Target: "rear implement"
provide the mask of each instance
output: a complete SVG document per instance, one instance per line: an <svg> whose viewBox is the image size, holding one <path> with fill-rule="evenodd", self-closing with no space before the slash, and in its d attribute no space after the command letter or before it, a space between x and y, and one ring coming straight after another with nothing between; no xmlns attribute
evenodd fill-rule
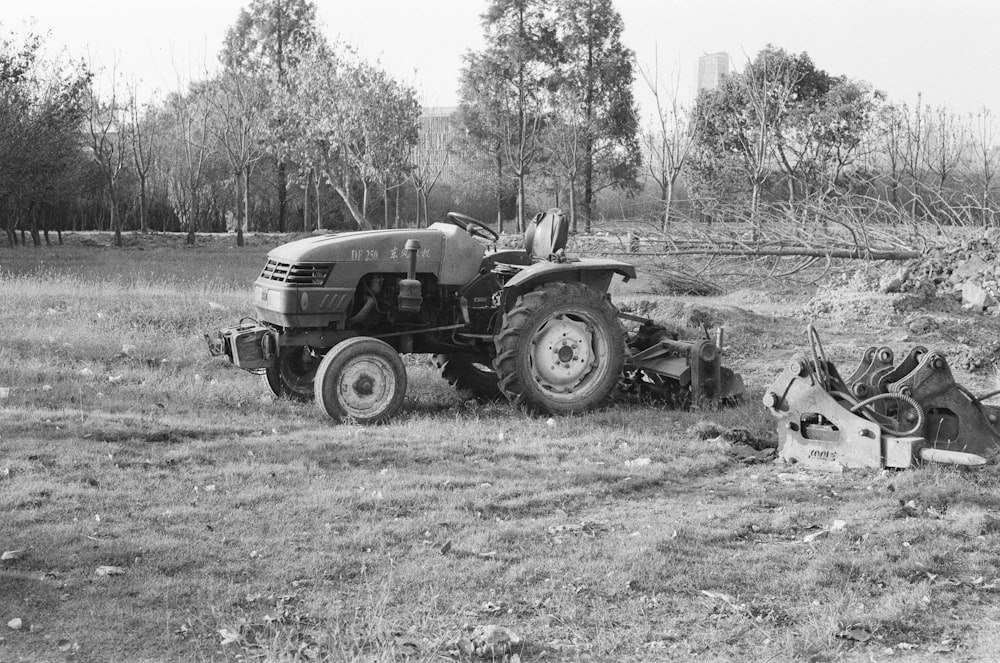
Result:
<svg viewBox="0 0 1000 663"><path fill-rule="evenodd" d="M766 391L762 402L776 419L779 441L779 458L818 469L835 470L845 468L907 468L926 462L978 467L1000 451L1000 409L985 404L964 387L956 383L942 354L915 347L898 367L893 366L893 354L889 348L867 348L857 369L844 381L833 364L826 359L816 330L808 327L812 357L797 353Z"/></svg>

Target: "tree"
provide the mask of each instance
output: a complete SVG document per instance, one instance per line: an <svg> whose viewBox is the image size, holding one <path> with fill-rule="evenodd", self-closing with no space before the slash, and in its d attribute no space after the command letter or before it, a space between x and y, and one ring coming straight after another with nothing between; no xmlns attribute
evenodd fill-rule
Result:
<svg viewBox="0 0 1000 663"><path fill-rule="evenodd" d="M114 231L114 242L117 247L122 247L122 224L119 202L118 181L123 172L132 143L129 120L130 112L118 93L119 82L113 67L111 89L106 97L101 97L101 91L92 85L88 96L89 104L87 111L86 126L89 147L93 158L98 165L103 176L108 196L111 225Z"/></svg>
<svg viewBox="0 0 1000 663"><path fill-rule="evenodd" d="M588 133L584 107L574 95L574 91L560 90L553 94L547 127L542 136L542 143L546 151L546 167L559 180L565 181L568 194L569 219L571 232L577 232L578 221L576 192L579 180L583 171L586 158L585 149Z"/></svg>
<svg viewBox="0 0 1000 663"><path fill-rule="evenodd" d="M770 171L778 131L789 111L789 103L793 98L798 77L792 63L782 51L768 47L746 66L742 74L734 74L724 79L717 89L703 91L698 98L696 108L696 120L700 127L699 146L707 160L732 159L736 167L741 171L750 190L750 210L752 219L756 224L762 189Z"/></svg>
<svg viewBox="0 0 1000 663"><path fill-rule="evenodd" d="M369 183L401 167L402 156L416 143L419 108L414 91L390 79L384 72L361 60L348 49L335 50L319 45L301 56L301 63L288 73L287 84L273 91L277 102L272 107L276 116L270 124L281 132L272 136L272 142L280 146L282 158L290 158L321 173L341 199L360 229L372 228L365 212ZM361 185L361 201L356 200L354 184Z"/></svg>
<svg viewBox="0 0 1000 663"><path fill-rule="evenodd" d="M244 228L250 217L250 177L255 166L265 154L260 141L267 91L259 78L242 75L231 69L227 69L208 84L206 98L214 110L215 120L210 126L210 130L228 160L234 179L237 216L237 246L244 246ZM242 185L242 201L239 193Z"/></svg>
<svg viewBox="0 0 1000 663"><path fill-rule="evenodd" d="M349 143L349 149L363 188L362 212L367 216L371 182L378 182L382 187L384 222L388 227L388 191L390 182L400 183L411 170L410 155L417 142L420 107L413 89L399 84L378 66L362 65L354 68L352 85L356 94L351 102L360 139Z"/></svg>
<svg viewBox="0 0 1000 663"><path fill-rule="evenodd" d="M140 229L142 233L149 233L148 204L148 180L155 161L157 130L155 112L150 104L142 108L138 100L137 87L134 83L128 90L129 96L127 106L129 113L129 133L133 168L139 184L139 205Z"/></svg>
<svg viewBox="0 0 1000 663"><path fill-rule="evenodd" d="M540 135L543 126L544 92L551 86L557 50L555 30L546 13L546 5L540 0L490 0L482 18L486 46L483 52L467 54L460 90L464 117L477 119L480 125L470 127L470 131L484 131L483 138L488 140L487 133L495 133L498 153L502 153L517 184L517 227L522 232L525 225L526 178L541 154Z"/></svg>
<svg viewBox="0 0 1000 663"><path fill-rule="evenodd" d="M917 102L911 114L905 103L901 107L901 117L903 121L903 146L902 153L903 173L909 176L910 188L910 214L912 219L916 220L922 187L923 167L927 127L927 113L930 111L922 106L921 97L918 93Z"/></svg>
<svg viewBox="0 0 1000 663"><path fill-rule="evenodd" d="M559 64L557 81L564 98L577 99L581 120L583 205L585 231L590 232L595 192L608 186L629 188L635 186L641 159L638 141L637 111L632 92L634 54L622 44L623 21L610 0L558 0L555 4Z"/></svg>
<svg viewBox="0 0 1000 663"><path fill-rule="evenodd" d="M749 192L751 212L755 219L764 188L773 172L783 172L790 206L798 196L829 196L840 186L862 155L866 139L875 123L882 95L867 84L829 75L815 66L807 54L794 55L768 45L740 72L727 77L717 89L704 91L698 98L696 114L699 125L697 158L701 163L694 169L706 172L714 168L721 173L722 162L728 160L743 173Z"/></svg>
<svg viewBox="0 0 1000 663"><path fill-rule="evenodd" d="M655 113L650 129L643 134L646 150L647 172L660 189L663 214L661 229L666 232L669 226L676 182L684 169L695 142L698 131L693 114L679 104L676 79L671 88L664 88L659 77L657 63L651 73L640 68L644 81L654 96Z"/></svg>
<svg viewBox="0 0 1000 663"><path fill-rule="evenodd" d="M1000 164L1000 148L995 144L993 115L989 109L982 108L973 119L973 123L971 148L973 163L973 178L976 182L979 189L978 194L979 202L984 219L992 220L993 214L991 203L991 195L994 185L997 169Z"/></svg>
<svg viewBox="0 0 1000 663"><path fill-rule="evenodd" d="M249 8L242 9L235 23L227 32L220 59L226 69L250 76L273 80L279 88L285 88L288 72L297 66L300 55L322 40L316 27L316 7L310 0L251 0ZM279 160L277 166L277 185L279 201L278 228L280 232L285 232L287 213L287 169L284 161Z"/></svg>
<svg viewBox="0 0 1000 663"><path fill-rule="evenodd" d="M888 170L889 184L889 200L894 206L898 204L903 169L906 134L906 108L895 104L885 104L877 114L875 128L879 150L883 156Z"/></svg>
<svg viewBox="0 0 1000 663"><path fill-rule="evenodd" d="M797 155L800 165L800 181L806 196L818 189L821 196L827 196L837 189L843 176L854 166L863 149L865 138L874 127L878 108L884 95L865 84L840 77L831 80L830 85L822 95L808 103L796 103L778 147L797 145L798 151L794 147L790 150Z"/></svg>
<svg viewBox="0 0 1000 663"><path fill-rule="evenodd" d="M488 173L488 184L496 203L496 220L498 232L503 232L504 223L503 202L509 180L504 168L508 152L505 148L508 135L507 125L512 118L503 104L507 100L505 79L494 73L494 65L484 54L469 52L464 57L465 63L460 75L460 91L459 120L465 131L459 138L458 150L463 156L463 161L469 164L484 162L482 168L471 169Z"/></svg>
<svg viewBox="0 0 1000 663"><path fill-rule="evenodd" d="M967 146L966 127L959 117L943 106L929 114L923 158L928 172L934 176L936 189L939 196L943 195L944 185L963 161Z"/></svg>
<svg viewBox="0 0 1000 663"><path fill-rule="evenodd" d="M211 108L206 98L206 87L204 83L193 84L187 95L172 93L167 100L168 118L169 124L165 127L171 149L166 150L160 166L165 170L168 185L168 199L183 228L187 231L187 244L195 244L195 234L199 227L212 163L214 143L211 136Z"/></svg>
<svg viewBox="0 0 1000 663"><path fill-rule="evenodd" d="M425 114L421 117L419 134L417 143L413 146L409 160L411 170L409 178L417 197L416 222L417 228L428 223L427 201L433 189L443 174L447 166L453 150L451 143L437 144L435 140L437 133L432 130L434 121L449 121L449 118L442 118Z"/></svg>
<svg viewBox="0 0 1000 663"><path fill-rule="evenodd" d="M45 42L39 35L29 34L22 38L0 37L0 211L6 218L5 229L9 245L14 246L17 241L15 230L20 219L29 217L34 245L39 245L38 220L41 215L73 198L84 162L80 129L84 119L84 98L92 77L83 63L55 59L50 61L43 58ZM48 242L48 226L44 234Z"/></svg>

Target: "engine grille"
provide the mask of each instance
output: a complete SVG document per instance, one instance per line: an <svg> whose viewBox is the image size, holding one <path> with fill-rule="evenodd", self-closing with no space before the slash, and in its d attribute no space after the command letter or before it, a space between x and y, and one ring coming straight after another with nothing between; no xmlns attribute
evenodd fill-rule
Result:
<svg viewBox="0 0 1000 663"><path fill-rule="evenodd" d="M261 274L260 278L278 282L307 287L323 285L331 269L331 265L322 263L285 263L269 259Z"/></svg>

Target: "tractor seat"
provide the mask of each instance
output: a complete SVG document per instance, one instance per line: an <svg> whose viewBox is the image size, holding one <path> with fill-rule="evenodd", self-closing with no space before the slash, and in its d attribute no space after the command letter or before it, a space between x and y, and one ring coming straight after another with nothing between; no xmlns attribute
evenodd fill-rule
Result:
<svg viewBox="0 0 1000 663"><path fill-rule="evenodd" d="M561 262L565 260L564 253L568 238L568 223L562 211L556 207L547 211L537 214L527 228L524 237L524 250L532 262L547 260Z"/></svg>

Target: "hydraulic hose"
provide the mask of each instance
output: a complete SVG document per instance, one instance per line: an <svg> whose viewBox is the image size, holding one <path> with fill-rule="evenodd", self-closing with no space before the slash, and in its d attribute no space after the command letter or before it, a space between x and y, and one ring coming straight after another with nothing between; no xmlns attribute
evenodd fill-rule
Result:
<svg viewBox="0 0 1000 663"><path fill-rule="evenodd" d="M899 393L880 393L859 402L850 395L840 392L830 392L834 395L853 404L849 409L853 414L862 414L882 427L883 431L897 437L903 437L913 435L922 430L926 422L925 415L922 408L918 402L910 396ZM880 415L869 408L871 404L883 400L893 400L907 404L917 414L917 421L911 429L904 431L900 431L889 427L877 419L888 419Z"/></svg>

